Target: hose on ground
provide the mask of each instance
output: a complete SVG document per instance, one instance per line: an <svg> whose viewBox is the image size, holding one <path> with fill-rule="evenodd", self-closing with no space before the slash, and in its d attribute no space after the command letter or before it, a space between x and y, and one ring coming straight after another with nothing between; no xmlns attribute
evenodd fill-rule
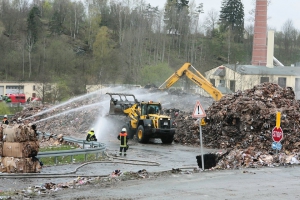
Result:
<svg viewBox="0 0 300 200"><path fill-rule="evenodd" d="M115 156L111 156L106 153L108 152L104 152L108 158L113 160L114 161L108 160L110 161L93 161L84 163L77 167L72 171L60 173L42 173L44 174L38 173L34 173L14 174L0 174L0 178L56 178L75 177L79 177L77 176L84 177L106 177L109 175L76 175L76 172L81 168L85 166L90 164L101 163L117 163L135 165L157 166L161 164L157 162L143 160L139 160L120 158ZM121 160L122 161L117 161L117 160Z"/></svg>

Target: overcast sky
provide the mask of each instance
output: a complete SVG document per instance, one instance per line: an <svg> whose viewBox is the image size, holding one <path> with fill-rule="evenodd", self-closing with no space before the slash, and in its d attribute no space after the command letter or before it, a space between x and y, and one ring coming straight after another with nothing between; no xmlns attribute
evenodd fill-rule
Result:
<svg viewBox="0 0 300 200"><path fill-rule="evenodd" d="M272 0L268 8L268 26L272 28L276 28L276 30L281 30L283 24L289 19L293 20L294 27L300 30L300 0ZM221 7L222 0L195 0L197 6L199 3L203 3L204 9L203 21L205 17L205 14L212 9L214 9L219 12ZM244 5L245 17L245 25L250 23L248 19L250 18L249 11L255 7L255 0L242 0ZM159 6L159 8L163 8L164 4L165 4L166 0L144 0L149 3L153 6ZM193 0L190 0L191 3Z"/></svg>

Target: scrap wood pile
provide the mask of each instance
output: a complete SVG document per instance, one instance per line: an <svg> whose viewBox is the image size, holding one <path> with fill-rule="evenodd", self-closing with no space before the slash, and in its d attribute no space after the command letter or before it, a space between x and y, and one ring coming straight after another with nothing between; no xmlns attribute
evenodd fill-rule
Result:
<svg viewBox="0 0 300 200"><path fill-rule="evenodd" d="M79 137L83 133L85 134L91 127L94 119L99 113L102 108L99 104L100 97L96 96L94 97L74 100L59 106L53 105L29 106L25 107L20 113L16 113L12 121L17 121L18 118L21 118L23 123L36 123L40 132L52 133L57 135L62 134L66 136L75 136Z"/></svg>
<svg viewBox="0 0 300 200"><path fill-rule="evenodd" d="M206 110L207 118L207 125L202 127L203 142L205 147L216 149L226 149L226 153L217 152L216 168L227 168L250 167L269 166L291 164L298 164L300 159L299 155L300 139L300 108L299 103L295 98L294 91L290 88L282 88L276 84L270 83L264 83L247 90L238 92L224 96L220 101L214 103ZM174 142L189 145L199 145L199 120L192 118L192 112L187 113L180 110L175 118L177 126ZM272 148L273 139L272 138L272 130L276 125L276 116L277 112L281 112L281 125L284 135L281 141L282 148L277 155Z"/></svg>
<svg viewBox="0 0 300 200"><path fill-rule="evenodd" d="M80 145L76 143L66 141L64 138L63 134L55 135L57 134L51 134L48 136L47 137L44 133L40 138L40 148L49 147L57 146L62 145L76 146L76 147L80 148Z"/></svg>
<svg viewBox="0 0 300 200"><path fill-rule="evenodd" d="M270 83L264 83L242 92L241 91L224 96L221 100L212 104L206 111L208 124L205 126L204 143L207 147L214 148L229 148L246 149L249 147L255 147L256 149L269 151L272 143L272 130L276 125L276 113L281 111L281 128L283 129L284 135L282 142L284 152L285 151L292 151L299 148L300 143L299 142L300 117L299 104L295 98L294 91L290 88L283 89L276 84Z"/></svg>
<svg viewBox="0 0 300 200"><path fill-rule="evenodd" d="M41 168L39 160L34 156L37 156L39 149L39 145L35 130L29 125L17 125L19 124L11 125L7 125L3 124L0 128L0 171L8 173L33 173L40 172Z"/></svg>
<svg viewBox="0 0 300 200"><path fill-rule="evenodd" d="M177 143L188 145L199 145L199 121L196 120L192 118L192 113L187 113L183 111L178 111L171 115L175 115L175 121L177 125L176 129L176 133L174 137L174 142ZM177 115L175 114L178 113Z"/></svg>

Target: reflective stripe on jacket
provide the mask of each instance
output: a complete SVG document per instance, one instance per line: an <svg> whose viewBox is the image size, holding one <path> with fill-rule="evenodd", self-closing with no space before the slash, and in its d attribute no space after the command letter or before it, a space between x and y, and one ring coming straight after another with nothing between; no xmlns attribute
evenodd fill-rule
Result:
<svg viewBox="0 0 300 200"><path fill-rule="evenodd" d="M96 134L92 131L89 131L88 134L90 137Z"/></svg>
<svg viewBox="0 0 300 200"><path fill-rule="evenodd" d="M118 137L119 138L121 142L120 147L127 147L127 141L128 137L127 139L127 133L125 132L123 133L121 132Z"/></svg>

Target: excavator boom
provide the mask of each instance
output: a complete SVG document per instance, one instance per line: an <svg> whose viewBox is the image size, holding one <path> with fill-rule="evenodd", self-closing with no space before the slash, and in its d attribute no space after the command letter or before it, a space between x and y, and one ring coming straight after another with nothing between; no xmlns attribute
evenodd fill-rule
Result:
<svg viewBox="0 0 300 200"><path fill-rule="evenodd" d="M189 63L185 63L182 67L169 77L169 78L158 88L162 90L170 88L173 84L174 84L184 75L185 75L192 81L207 92L217 101L221 99L223 95L222 94L219 90L214 87L204 76ZM188 69L191 68L195 71L195 73L194 73Z"/></svg>

